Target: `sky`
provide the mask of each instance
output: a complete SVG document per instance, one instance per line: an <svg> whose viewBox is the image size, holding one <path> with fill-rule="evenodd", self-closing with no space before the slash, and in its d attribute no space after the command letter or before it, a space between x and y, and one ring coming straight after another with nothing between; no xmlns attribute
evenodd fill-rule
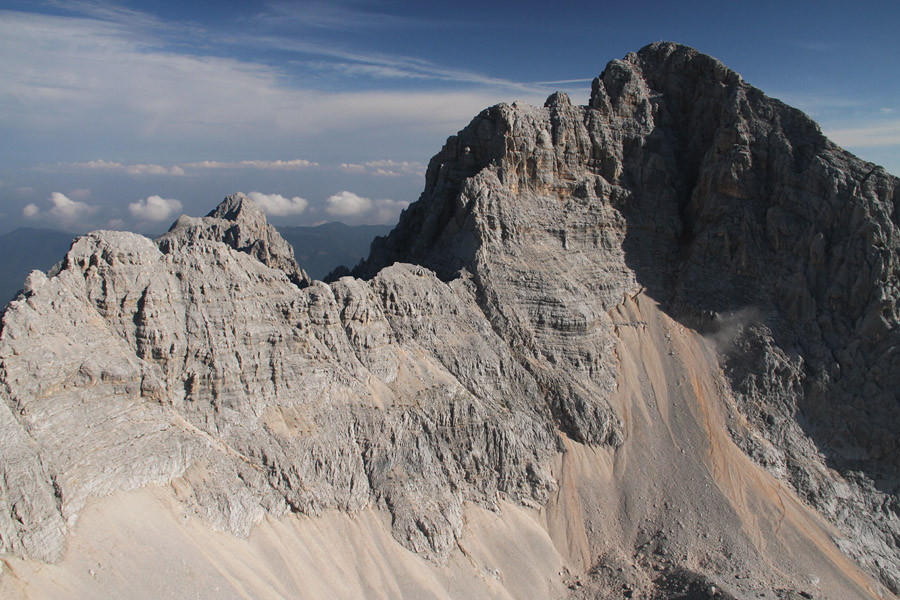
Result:
<svg viewBox="0 0 900 600"><path fill-rule="evenodd" d="M893 0L845 2L755 1L538 2L347 0L324 1L0 0L0 235L18 227L45 227L81 233L98 227L161 234L179 214L205 215L225 196L240 190L253 196L276 225L309 225L336 220L352 223L395 223L400 211L422 193L426 162L482 109L499 102L542 103L552 91L565 90L576 104L587 104L591 81L610 61L660 39L684 43L721 60L751 84L811 115L834 142L900 175L900 2Z"/></svg>

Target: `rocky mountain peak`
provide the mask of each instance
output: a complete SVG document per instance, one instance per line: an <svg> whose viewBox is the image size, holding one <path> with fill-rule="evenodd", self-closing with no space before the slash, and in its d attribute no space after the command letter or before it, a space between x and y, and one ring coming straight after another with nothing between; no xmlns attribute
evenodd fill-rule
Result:
<svg viewBox="0 0 900 600"><path fill-rule="evenodd" d="M571 106L572 104L568 94L561 92L555 92L548 97L544 104L544 107L547 108L563 106Z"/></svg>
<svg viewBox="0 0 900 600"><path fill-rule="evenodd" d="M231 196L204 218L181 217L156 243L131 233L95 232L78 240L55 273L31 275L24 293L3 313L0 334L0 520L0 550L47 560L61 559L77 518L96 499L159 484L168 510L244 536L263 519L285 519L291 527L267 525L253 560L224 559L226 565L268 564L274 548L327 547L330 555L361 547L421 558L409 571L359 569L361 596L374 579L391 596L439 572L461 572L480 595L600 597L803 597L861 598L900 593L900 438L900 219L900 180L832 145L808 117L752 87L718 61L684 46L659 42L605 66L583 107L556 93L542 107L502 103L482 111L429 162L423 193L353 274L328 284L308 280L284 241L246 195ZM337 525L339 544L296 543L291 512L307 515L322 532L342 514L378 513L368 525ZM320 566L302 550L289 558ZM307 575L330 588L316 567Z"/></svg>
<svg viewBox="0 0 900 600"><path fill-rule="evenodd" d="M281 236L274 227L268 224L265 214L250 198L240 192L227 197L204 218L182 216L170 227L169 231L156 241L163 252L170 252L186 244L202 240L222 241L234 249L252 256L264 264L285 272L293 283L299 287L306 287L312 281L296 262L292 248Z"/></svg>
<svg viewBox="0 0 900 600"><path fill-rule="evenodd" d="M222 219L229 221L245 223L249 226L255 226L260 228L266 224L266 220L264 212L248 197L242 193L238 193L227 197L211 211L207 215L208 217Z"/></svg>
<svg viewBox="0 0 900 600"><path fill-rule="evenodd" d="M857 516L840 521L845 530L868 527L866 506L885 501L876 488L897 495L900 368L898 301L900 297L900 181L878 166L862 161L831 143L809 117L754 88L717 60L687 47L662 41L609 63L593 83L588 106L574 106L555 94L540 108L516 104L491 106L451 139L429 165L423 196L404 213L394 232L373 244L371 258L355 272L363 278L396 261L425 265L446 280L471 276L481 308L527 366L546 360L565 367L565 381L554 380L549 389L569 389L567 396L547 399L559 424L574 439L593 442L618 439L613 430L595 428L587 414L610 414L600 401L615 387L616 363L608 360L615 345L606 313L642 289L673 317L721 340L722 360L739 406L756 426L734 438L752 456L787 479L810 502L834 518L844 509ZM845 503L833 500L841 484L826 475L828 467L851 475L860 486ZM857 546L854 554L875 565L894 552L876 542L877 552ZM892 568L876 567L900 591L900 563L891 558ZM895 516L886 516L877 526L892 530ZM530 367L539 380L544 371Z"/></svg>

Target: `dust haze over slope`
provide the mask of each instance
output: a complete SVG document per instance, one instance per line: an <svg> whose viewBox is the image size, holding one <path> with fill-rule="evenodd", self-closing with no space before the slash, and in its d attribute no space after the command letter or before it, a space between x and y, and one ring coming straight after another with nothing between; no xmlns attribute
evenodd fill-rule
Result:
<svg viewBox="0 0 900 600"><path fill-rule="evenodd" d="M7 558L2 590L36 597L64 595L71 585L90 593L122 593L119 577L148 556L132 540L176 537L184 542L152 559L161 569L186 564L178 581L147 584L206 593L214 587L252 596L450 596L529 597L539 588L545 596L659 598L806 594L828 598L875 597L898 583L896 459L898 181L831 145L804 115L767 97L710 57L674 44L655 44L609 65L595 83L589 107L577 107L557 93L542 107L498 105L483 112L430 162L423 195L352 277L328 285L309 281L280 237L247 198L234 195L203 219L182 218L159 241L103 231L79 239L52 278L34 274L3 316L0 334L3 476L0 536ZM335 583L314 551L288 565L278 550L298 545L327 547L343 577ZM123 514L140 505L146 527L103 529L96 511ZM246 541L209 532L209 526L247 536ZM298 586L317 572L315 587ZM196 542L212 551L184 551Z"/></svg>

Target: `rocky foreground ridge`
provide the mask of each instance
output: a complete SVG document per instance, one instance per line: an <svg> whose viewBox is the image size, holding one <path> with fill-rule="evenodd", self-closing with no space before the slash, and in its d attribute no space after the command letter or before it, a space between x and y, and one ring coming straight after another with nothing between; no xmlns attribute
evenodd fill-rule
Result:
<svg viewBox="0 0 900 600"><path fill-rule="evenodd" d="M43 561L60 561L79 515L94 499L155 484L168 486L184 511L226 531L247 535L263 518L374 510L386 515L395 542L439 566L468 551L469 506L507 514L515 504L533 509L568 570L553 591L575 597L790 597L848 598L900 594L900 474L899 180L833 145L808 117L751 87L715 59L676 44L658 43L610 63L594 83L588 107L555 93L543 107L500 104L481 113L430 161L423 194L352 275L327 284L309 279L259 209L237 194L202 219L181 218L157 241L122 232L95 232L80 238L50 275L35 272L3 315L0 348L0 551ZM515 597L511 575L483 566L492 578L479 593Z"/></svg>

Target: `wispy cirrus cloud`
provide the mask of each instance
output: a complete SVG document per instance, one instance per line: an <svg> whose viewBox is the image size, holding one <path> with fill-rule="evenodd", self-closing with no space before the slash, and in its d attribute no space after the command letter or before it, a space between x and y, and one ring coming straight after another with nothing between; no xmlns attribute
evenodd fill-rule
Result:
<svg viewBox="0 0 900 600"><path fill-rule="evenodd" d="M133 31L144 32L157 36L176 36L175 40L187 36L202 36L205 31L203 27L183 20L173 21L166 21L148 12L130 8L108 0L43 0L44 4L62 13L84 18L88 18L99 21L126 25Z"/></svg>
<svg viewBox="0 0 900 600"><path fill-rule="evenodd" d="M874 126L851 127L847 128L829 129L825 131L828 137L841 146L864 148L895 146L900 146L900 120L894 120L880 123Z"/></svg>
<svg viewBox="0 0 900 600"><path fill-rule="evenodd" d="M486 106L515 99L541 104L547 92L541 83L524 83L399 53L377 52L357 35L327 39L291 35L274 20L257 19L249 29L233 27L213 32L189 23L171 22L105 0L45 0L36 10L52 5L53 14L0 9L0 54L16 60L0 60L0 134L16 152L16 160L29 161L51 175L43 183L15 171L13 186L36 186L34 198L16 198L7 189L11 214L24 215L21 205L58 189L92 188L93 197L63 194L69 201L104 208L99 212L81 211L84 225L102 225L114 218L124 226L172 211L160 202L177 196L190 214L206 212L209 196L225 187L298 189L304 197L267 194L269 214L286 217L327 213L323 197L345 186L346 172L374 179L352 183L368 190L363 209L347 213L346 219L392 221L407 202L383 198L414 198L426 165L401 158L430 156L452 131L457 131ZM361 28L395 28L425 26L404 17L388 16L378 24L365 11L346 5L335 8L322 4L311 28L324 30L342 21ZM36 202L30 218L63 218L66 208ZM133 209L122 198L141 198ZM269 13L299 9L285 4Z"/></svg>
<svg viewBox="0 0 900 600"><path fill-rule="evenodd" d="M442 14L441 19L416 17L405 14L381 12L377 4L369 5L335 2L272 2L266 8L248 21L263 26L261 31L231 37L231 43L295 54L299 63L314 71L328 71L345 76L363 76L375 79L411 79L496 89L509 93L535 95L529 100L540 101L559 84L589 83L592 79L577 79L543 82L524 82L490 75L480 71L449 66L416 56L359 49L354 43L337 43L331 39L315 35L297 36L297 29L306 30L313 34L318 30L349 32L394 30L400 32L404 30L441 29L463 26L470 29L479 25L479 21L459 22Z"/></svg>
<svg viewBox="0 0 900 600"><path fill-rule="evenodd" d="M416 57L359 51L338 45L275 35L237 36L241 44L305 56L337 59L328 61L316 60L304 64L322 70L330 69L345 74L365 74L390 78L413 78L478 86L511 92L533 94L542 101L550 88L545 84L539 83L520 82L475 71L450 67Z"/></svg>
<svg viewBox="0 0 900 600"><path fill-rule="evenodd" d="M332 147L347 135L354 135L359 147L399 143L401 138L439 136L459 128L484 107L506 98L515 90L522 100L543 101L544 91L532 90L522 98L523 86L519 83L443 66L415 58L349 50L277 36L230 35L213 41L203 38L173 50L174 45L151 24L136 29L115 12L108 20L0 10L0 55L18 57L15 61L0 61L0 129L11 139L22 139L23 147L38 136L54 136L58 152L108 154L114 148L141 148L141 155L177 152L177 162L186 162L189 155L211 154L239 139L248 152L270 151L274 147ZM473 84L452 90L420 88L403 90L370 88L316 89L307 74L249 59L204 55L208 42L221 53L230 47L255 48L262 57L274 51L304 55L290 64L303 64L303 57L334 59L389 77L405 76ZM136 172L178 174L122 162L105 168L129 167Z"/></svg>
<svg viewBox="0 0 900 600"><path fill-rule="evenodd" d="M335 31L348 31L421 28L443 28L450 24L449 20L422 19L403 14L379 12L372 7L366 8L338 2L314 2L301 3L291 2L269 2L265 9L251 17L248 21L271 28L296 30L297 27Z"/></svg>
<svg viewBox="0 0 900 600"><path fill-rule="evenodd" d="M900 174L900 119L895 118L897 107L883 105L884 98L874 99L836 94L782 94L781 98L790 105L795 106L806 112L819 123L825 135L835 143L854 152L864 153L866 159L881 165L894 174Z"/></svg>

